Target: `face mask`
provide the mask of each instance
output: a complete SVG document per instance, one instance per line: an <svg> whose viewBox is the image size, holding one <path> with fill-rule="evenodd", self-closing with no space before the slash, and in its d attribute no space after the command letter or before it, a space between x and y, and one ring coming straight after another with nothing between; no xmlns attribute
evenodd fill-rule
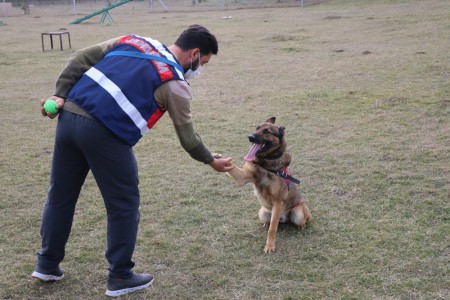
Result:
<svg viewBox="0 0 450 300"><path fill-rule="evenodd" d="M202 64L201 66L200 63L201 59L201 55L199 55L198 66L196 70L192 70L192 62L191 60L191 65L190 69L187 70L184 75L185 79L193 79L197 77L201 72L203 68Z"/></svg>
<svg viewBox="0 0 450 300"><path fill-rule="evenodd" d="M203 66L199 66L194 72L192 69L189 69L184 75L185 79L193 79L197 77L201 72L203 68Z"/></svg>

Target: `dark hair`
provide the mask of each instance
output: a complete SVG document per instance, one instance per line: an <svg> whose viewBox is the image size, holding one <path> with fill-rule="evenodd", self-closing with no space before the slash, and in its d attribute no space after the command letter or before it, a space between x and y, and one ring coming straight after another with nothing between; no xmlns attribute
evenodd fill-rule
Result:
<svg viewBox="0 0 450 300"><path fill-rule="evenodd" d="M206 28L200 25L195 24L190 26L182 32L178 38L174 43L184 51L191 50L189 49L199 48L201 54L206 55L212 54L217 55L218 51L218 43L215 36L210 33Z"/></svg>

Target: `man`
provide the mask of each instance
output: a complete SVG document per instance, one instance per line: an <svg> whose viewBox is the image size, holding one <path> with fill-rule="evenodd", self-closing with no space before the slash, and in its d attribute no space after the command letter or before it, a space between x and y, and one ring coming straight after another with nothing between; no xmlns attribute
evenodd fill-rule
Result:
<svg viewBox="0 0 450 300"><path fill-rule="evenodd" d="M55 95L49 98L57 102L58 112L52 115L44 110L45 99L41 101L41 113L54 119L59 113L48 196L44 209L41 229L42 243L33 277L45 281L61 280L64 275L59 266L65 255L65 245L69 236L76 203L82 186L90 169L101 191L107 212L107 249L105 255L109 263L109 273L106 296L119 296L148 287L154 281L151 274L135 274L132 270L135 264L132 260L139 220L139 197L137 165L132 147L146 134L167 110L172 120L181 145L194 159L209 165L218 172L226 172L232 168L231 158L216 159L193 130L190 107L191 89L185 79L197 75L201 69L218 51L217 40L207 29L199 25L192 25L182 32L173 45L168 47L153 39L136 36L124 36L75 52L57 80Z"/></svg>

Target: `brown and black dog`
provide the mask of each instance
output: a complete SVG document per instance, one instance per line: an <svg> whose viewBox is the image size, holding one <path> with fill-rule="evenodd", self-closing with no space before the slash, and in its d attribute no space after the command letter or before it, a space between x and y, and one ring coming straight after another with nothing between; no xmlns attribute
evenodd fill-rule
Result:
<svg viewBox="0 0 450 300"><path fill-rule="evenodd" d="M290 222L296 225L302 230L307 222L313 218L302 196L294 183L296 179L290 176L287 168L291 161L291 157L286 151L285 128L274 125L276 118L273 117L256 127L256 131L247 137L252 144L252 146L245 158L245 163L242 168L235 166L228 174L240 185L244 185L248 183L254 183L255 193L261 204L259 212L259 219L265 226L269 225L267 241L264 250L265 253L272 253L275 249L275 240L279 222Z"/></svg>

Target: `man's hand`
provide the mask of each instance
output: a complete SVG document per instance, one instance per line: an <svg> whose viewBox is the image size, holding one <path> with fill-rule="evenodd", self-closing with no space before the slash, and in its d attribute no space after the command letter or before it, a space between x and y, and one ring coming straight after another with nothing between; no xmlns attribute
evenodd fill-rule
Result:
<svg viewBox="0 0 450 300"><path fill-rule="evenodd" d="M231 157L225 158L221 158L215 157L213 162L211 163L210 164L211 167L218 172L226 172L230 171L233 167L233 164L231 163L232 159Z"/></svg>
<svg viewBox="0 0 450 300"><path fill-rule="evenodd" d="M44 99L40 101L40 109L43 116L47 116L51 119L55 118L59 113L64 104L64 99L56 96L53 96L47 99ZM44 108L44 105L47 100L52 100L56 101L57 104L56 107L58 111L54 114L47 113Z"/></svg>

